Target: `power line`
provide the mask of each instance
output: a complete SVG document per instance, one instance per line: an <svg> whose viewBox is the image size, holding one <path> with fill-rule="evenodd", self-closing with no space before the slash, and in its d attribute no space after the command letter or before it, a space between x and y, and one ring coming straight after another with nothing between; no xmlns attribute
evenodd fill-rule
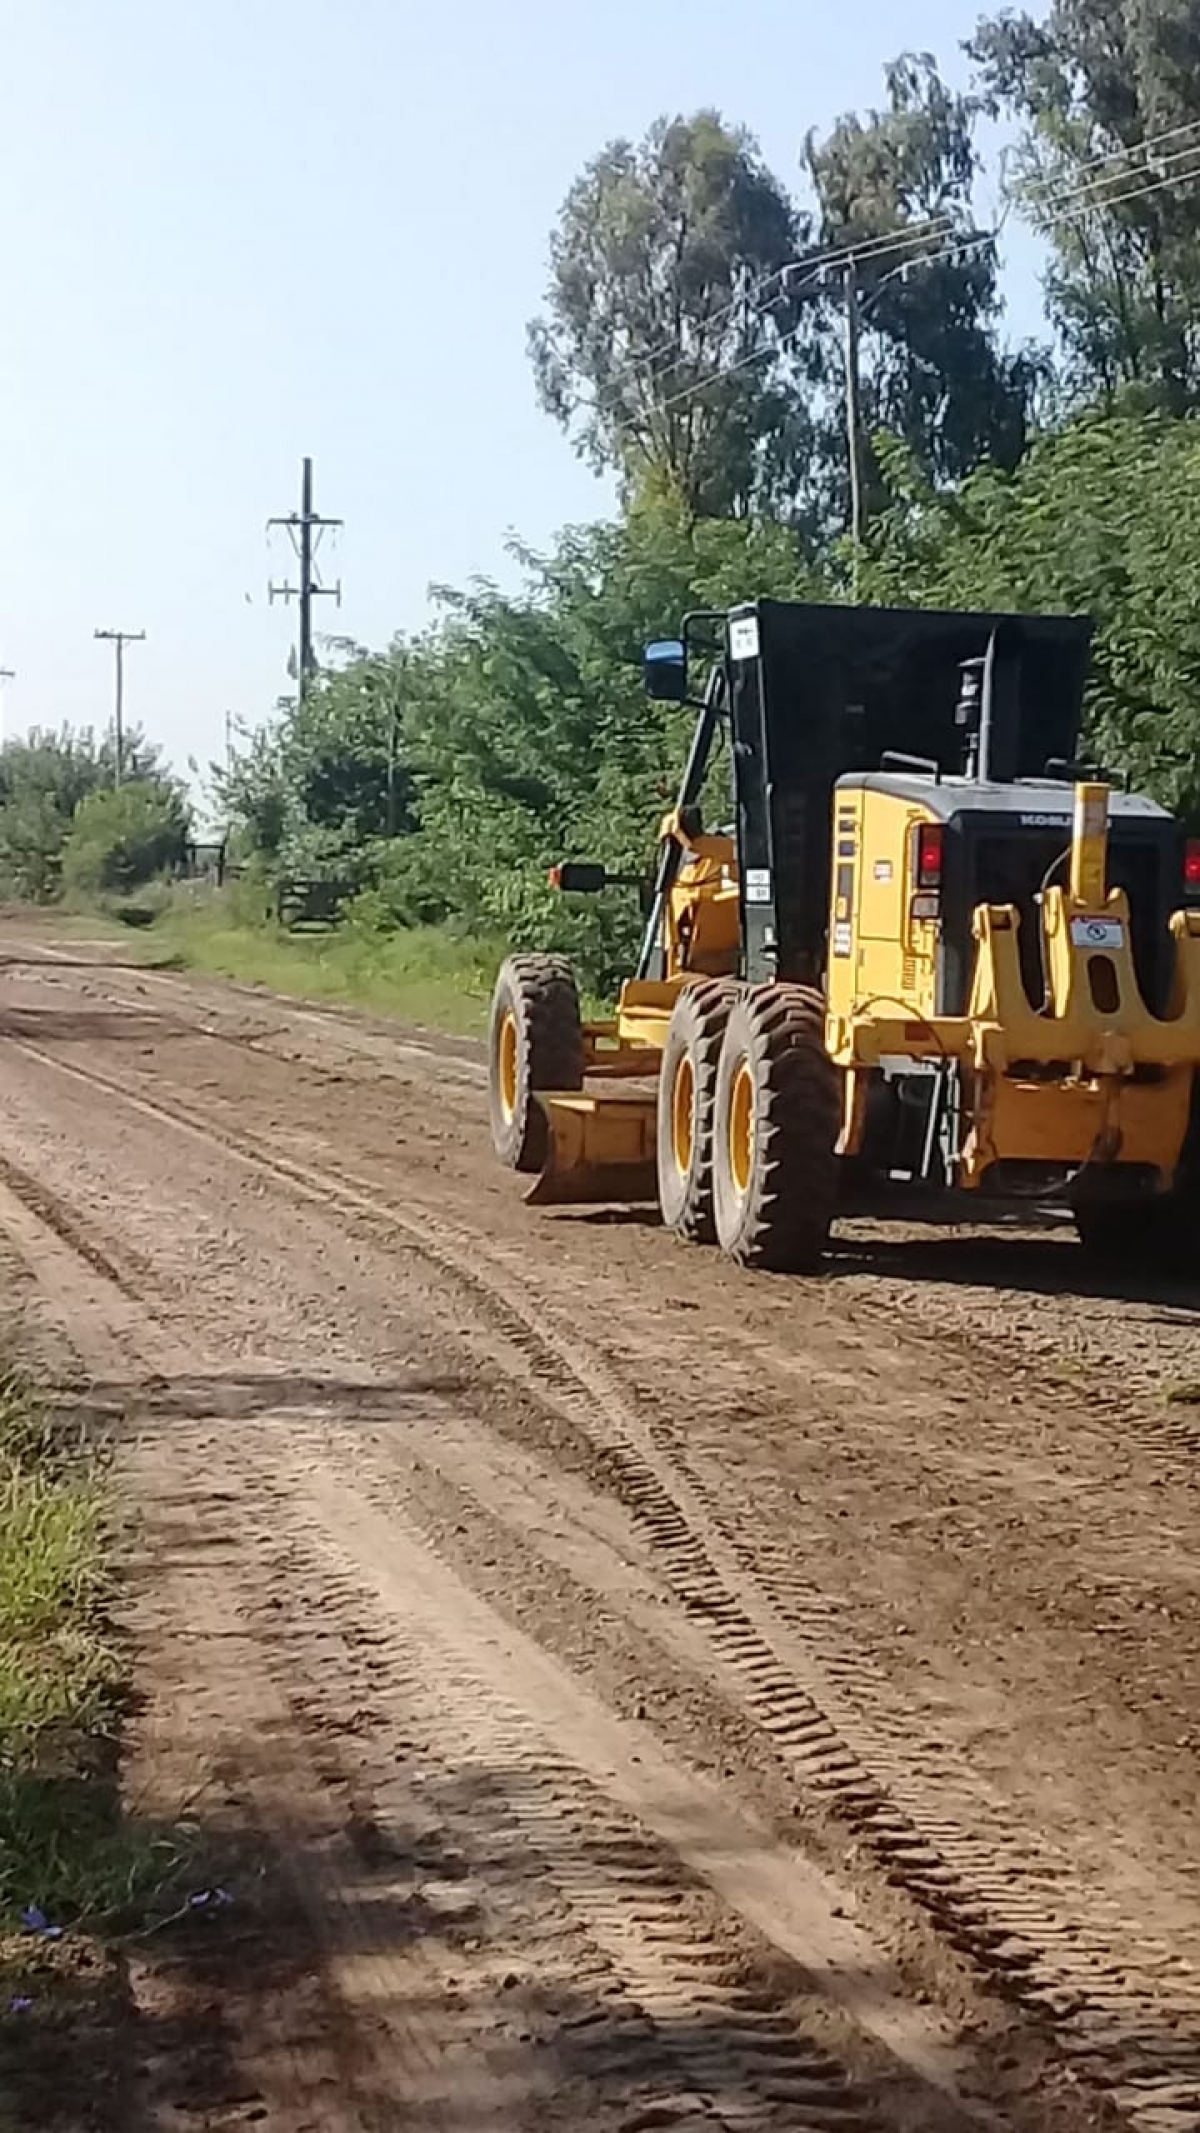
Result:
<svg viewBox="0 0 1200 2133"><path fill-rule="evenodd" d="M953 224L950 212L944 212L907 227L799 256L764 275L752 289L743 291L702 322L709 330L749 304L754 314L761 317L769 307L771 289L777 287L786 296L790 277L820 269L832 272L858 262L881 264L885 259L944 237ZM1061 212L1062 205L1094 196L1098 205L1118 204L1141 196L1141 188L1115 199L1099 189L1133 174L1130 169L1115 168L1106 174L1101 166L1127 163L1183 136L1198 136L1193 145L1179 150L1163 162L1173 165L1200 151L1200 119L1147 136L1144 140L1090 158L1076 166L1076 175L1093 169L1100 174L1081 187L1071 179L1047 213ZM684 359L674 336L621 365L611 384L652 372L660 358ZM953 246L914 260L922 266L947 258L957 249L978 250L993 242L1004 220L1003 215L994 230L975 239L956 239ZM1040 205L1034 196L1054 193L1064 182L1043 178L1021 187L1018 196L1024 204ZM673 366L665 361L660 376Z"/></svg>
<svg viewBox="0 0 1200 2133"><path fill-rule="evenodd" d="M851 480L852 524L856 547L861 530L860 436L861 432L859 368L861 313L854 247L843 254L843 294L846 306L846 374L847 430ZM704 390L770 356L777 356L791 344L801 329L799 323L780 335L775 343L760 348L689 383L659 402L659 413L694 398ZM993 229L971 238L961 238L891 269L874 293L888 282L913 270L951 262L962 263L973 253L995 245L1007 215ZM1192 172L1172 173L1114 196L1108 196L1080 207L1072 204L1078 196L1068 191L1055 207L1062 218L1078 221L1097 208L1126 204L1193 176L1200 177L1200 162ZM807 275L796 295L811 287L829 290L829 266L824 262ZM616 425L618 432L632 434L638 426L627 420Z"/></svg>
<svg viewBox="0 0 1200 2133"><path fill-rule="evenodd" d="M297 684L300 701L305 699L315 668L312 627L312 603L315 598L331 597L341 606L341 582L330 588L322 584L315 560L324 530L339 528L345 523L340 519L323 517L313 509L313 460L307 456L302 463L301 500L300 511L268 520L268 528L282 526L287 530L299 564L299 583L269 584L268 593L271 605L278 598L289 604L294 597L299 601L299 634Z"/></svg>
<svg viewBox="0 0 1200 2133"><path fill-rule="evenodd" d="M896 231L863 238L849 245L821 249L780 264L701 322L707 331L749 304L754 314L760 317L768 307L767 294L775 284L783 284L781 293L786 295L788 278L816 267L833 270L852 258L875 260L937 239L952 225L948 212ZM623 363L614 376L613 384L652 368L661 356L681 360L677 340L673 337ZM669 362L663 364L664 371L672 367Z"/></svg>
<svg viewBox="0 0 1200 2133"><path fill-rule="evenodd" d="M835 270L859 261L877 264L893 254L918 248L945 235L953 223L947 211L905 228L799 256L764 275L753 289L741 293L702 322L707 329L721 322L749 303L760 317L766 309L770 291L777 284L785 295L790 277L816 269ZM1118 183L1132 172L1118 168L1105 173L1101 165L1129 163L1182 136L1197 136L1196 140L1163 160L1164 165L1175 165L1200 150L1200 119L1146 137L1143 141L1087 159L1076 167L1076 174L1094 169L1100 174L1081 187L1070 180L1064 193L1061 180L1035 180L1020 188L1019 199L1034 205L1040 204L1033 196L1059 194L1049 213L1079 198L1107 204L1111 197L1099 190L1108 183ZM652 367L660 357L676 356L677 342L673 337L627 363L616 374L615 383ZM998 233L994 231L972 240L955 240L955 245L981 249ZM939 259L949 256L944 249L928 256ZM928 258L918 258L916 264L929 264ZM1121 198L1139 197L1140 190Z"/></svg>
<svg viewBox="0 0 1200 2133"><path fill-rule="evenodd" d="M1114 171L1081 187L1070 186L1056 195L1050 193L1029 203L1035 212L1046 220L1062 219L1065 209L1074 206L1104 208L1141 197L1143 191L1157 191L1170 184L1177 178L1195 175L1200 166L1192 170L1180 171L1174 167L1200 155L1200 137L1169 156L1161 159L1157 171L1149 168L1143 175L1152 181L1144 187L1139 183L1131 192L1116 195L1101 190L1102 186L1120 182L1133 176L1132 170Z"/></svg>
<svg viewBox="0 0 1200 2133"><path fill-rule="evenodd" d="M861 431L859 366L861 315L855 260L851 255L845 262L842 280L846 314L846 385L847 435L851 490L852 532L856 557L862 526L860 439ZM972 238L962 238L892 269L878 287L911 271L952 261L962 263L973 253L995 245L1003 225L1003 216L996 228ZM689 384L660 402L660 412L692 398L715 383L787 348L801 329L798 324L780 336L774 345L762 348ZM1126 204L1187 178L1200 175L1200 164L1192 171L1167 175L1080 208L1071 204L1076 197L1068 191L1056 209L1069 220L1079 220L1096 207ZM828 288L828 268L822 266L808 277L798 293L808 286ZM625 422L617 427L629 433L636 425Z"/></svg>
<svg viewBox="0 0 1200 2133"><path fill-rule="evenodd" d="M126 644L145 641L145 630L131 631L95 629L94 639L113 642L115 646L115 699L114 722L115 750L114 784L119 788L122 784L124 772L124 734L123 711L124 683L124 649Z"/></svg>
<svg viewBox="0 0 1200 2133"><path fill-rule="evenodd" d="M1092 170L1100 170L1103 165L1110 163L1127 163L1185 135L1200 134L1200 120L1192 120L1145 138L1140 142L1088 158L1075 166L1075 175ZM1032 192L1053 191L1065 181L1061 177L1032 179L1025 189ZM1129 173L1118 169L1111 174L1118 179ZM1101 184L1105 181L1102 175L1092 182Z"/></svg>
<svg viewBox="0 0 1200 2133"><path fill-rule="evenodd" d="M963 262L973 253L993 246L999 237L1003 221L996 228L973 237L957 238L939 249L907 262L892 270L885 279L899 278L909 272L949 262ZM672 405L713 383L785 348L799 331L797 326L785 333L773 347L755 350L750 355L691 384L661 403L663 407ZM1103 207L1127 204L1193 176L1200 178L1199 160L1194 170L1169 174L1115 196L1107 196L1091 205ZM1064 219L1078 221L1088 209L1071 205L1075 197L1068 192L1053 210ZM828 287L825 268L810 278L813 286ZM1200 157L1199 142L1193 153Z"/></svg>

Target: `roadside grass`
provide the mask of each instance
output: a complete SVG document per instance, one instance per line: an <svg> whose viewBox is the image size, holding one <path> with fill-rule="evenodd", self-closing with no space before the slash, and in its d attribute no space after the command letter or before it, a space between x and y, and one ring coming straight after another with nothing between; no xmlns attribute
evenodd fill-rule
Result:
<svg viewBox="0 0 1200 2133"><path fill-rule="evenodd" d="M355 1007L406 1024L466 1038L485 1035L495 977L508 948L503 942L464 934L451 927L429 926L383 932L351 919L327 928L285 930L263 913L263 897L243 887L197 893L156 884L126 900L109 899L100 907L54 910L53 930L60 938L120 940L125 955L152 970L193 971L302 1000ZM585 988L580 993L584 1017L602 1019L613 1012L613 1002Z"/></svg>
<svg viewBox="0 0 1200 2133"><path fill-rule="evenodd" d="M45 1404L16 1369L0 1370L0 2125L56 2122L48 2097L60 2093L68 2110L78 2102L76 2077L63 2059L67 2034L97 2018L118 1992L115 1940L151 1929L179 1912L197 1841L189 1825L154 1827L122 1815L117 1779L119 1730L127 1693L123 1657L113 1626L115 1521L104 1446L78 1417Z"/></svg>
<svg viewBox="0 0 1200 2133"><path fill-rule="evenodd" d="M409 1023L463 1036L479 1036L486 1028L492 985L504 951L502 946L433 927L383 934L351 922L326 930L287 932L271 922L248 923L235 900L219 895L191 901L176 895L136 937L149 963L189 969L301 998L362 1007Z"/></svg>

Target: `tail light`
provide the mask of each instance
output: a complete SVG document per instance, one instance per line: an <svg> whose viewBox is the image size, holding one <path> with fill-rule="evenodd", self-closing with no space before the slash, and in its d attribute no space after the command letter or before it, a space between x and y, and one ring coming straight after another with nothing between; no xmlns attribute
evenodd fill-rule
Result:
<svg viewBox="0 0 1200 2133"><path fill-rule="evenodd" d="M941 823L924 823L917 826L915 834L915 887L924 890L939 890L942 884L944 830Z"/></svg>
<svg viewBox="0 0 1200 2133"><path fill-rule="evenodd" d="M1186 841L1184 859L1184 888L1187 896L1200 898L1200 838L1192 838Z"/></svg>

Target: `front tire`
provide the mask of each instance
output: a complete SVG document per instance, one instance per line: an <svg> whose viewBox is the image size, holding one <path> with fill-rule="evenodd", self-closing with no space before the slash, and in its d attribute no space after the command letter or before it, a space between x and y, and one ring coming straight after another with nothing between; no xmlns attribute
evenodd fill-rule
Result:
<svg viewBox="0 0 1200 2133"><path fill-rule="evenodd" d="M565 957L547 954L524 954L507 958L498 975L492 1003L489 1044L489 1107L493 1146L502 1163L521 1174L541 1171L548 1151L548 1125L536 1096L539 1091L577 1091L583 1087L585 1059L580 1009L574 972Z"/></svg>
<svg viewBox="0 0 1200 2133"><path fill-rule="evenodd" d="M690 1242L713 1243L716 1233L713 1199L713 1155L717 1073L721 1048L730 1012L740 990L735 980L712 979L686 987L675 1003L663 1052L658 1089L656 1143L659 1204L665 1226Z"/></svg>
<svg viewBox="0 0 1200 2133"><path fill-rule="evenodd" d="M837 1200L838 1180L836 1149L840 1115L838 1074L824 1046L824 1003L818 994L796 986L775 983L750 990L734 1003L729 1015L717 1075L714 1162L714 1212L718 1241L730 1257L748 1268L786 1272L813 1271L825 1250Z"/></svg>

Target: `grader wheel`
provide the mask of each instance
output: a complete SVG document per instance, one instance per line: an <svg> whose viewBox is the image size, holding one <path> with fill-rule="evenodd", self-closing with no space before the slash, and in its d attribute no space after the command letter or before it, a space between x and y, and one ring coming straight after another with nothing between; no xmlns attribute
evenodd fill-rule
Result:
<svg viewBox="0 0 1200 2133"><path fill-rule="evenodd" d="M731 1257L746 1267L781 1272L809 1271L817 1265L827 1242L837 1198L838 1079L824 1042L824 1004L818 994L783 983L749 989L731 1007L720 1058L715 1098L714 1209L718 1242Z"/></svg>
<svg viewBox="0 0 1200 2133"><path fill-rule="evenodd" d="M735 980L715 978L687 987L675 1004L663 1052L658 1091L657 1126L657 1171L660 1208L665 1225L689 1241L712 1243L716 1235L713 1201L713 1156L717 1071L723 1036L739 988Z"/></svg>
<svg viewBox="0 0 1200 2133"><path fill-rule="evenodd" d="M492 1003L489 1051L489 1097L492 1140L497 1155L507 1167L524 1174L540 1172L548 1154L548 1126L535 1094L539 1091L577 1092L584 1084L584 1053L579 1002L574 974L566 958L547 954L523 954L508 958L499 972Z"/></svg>

